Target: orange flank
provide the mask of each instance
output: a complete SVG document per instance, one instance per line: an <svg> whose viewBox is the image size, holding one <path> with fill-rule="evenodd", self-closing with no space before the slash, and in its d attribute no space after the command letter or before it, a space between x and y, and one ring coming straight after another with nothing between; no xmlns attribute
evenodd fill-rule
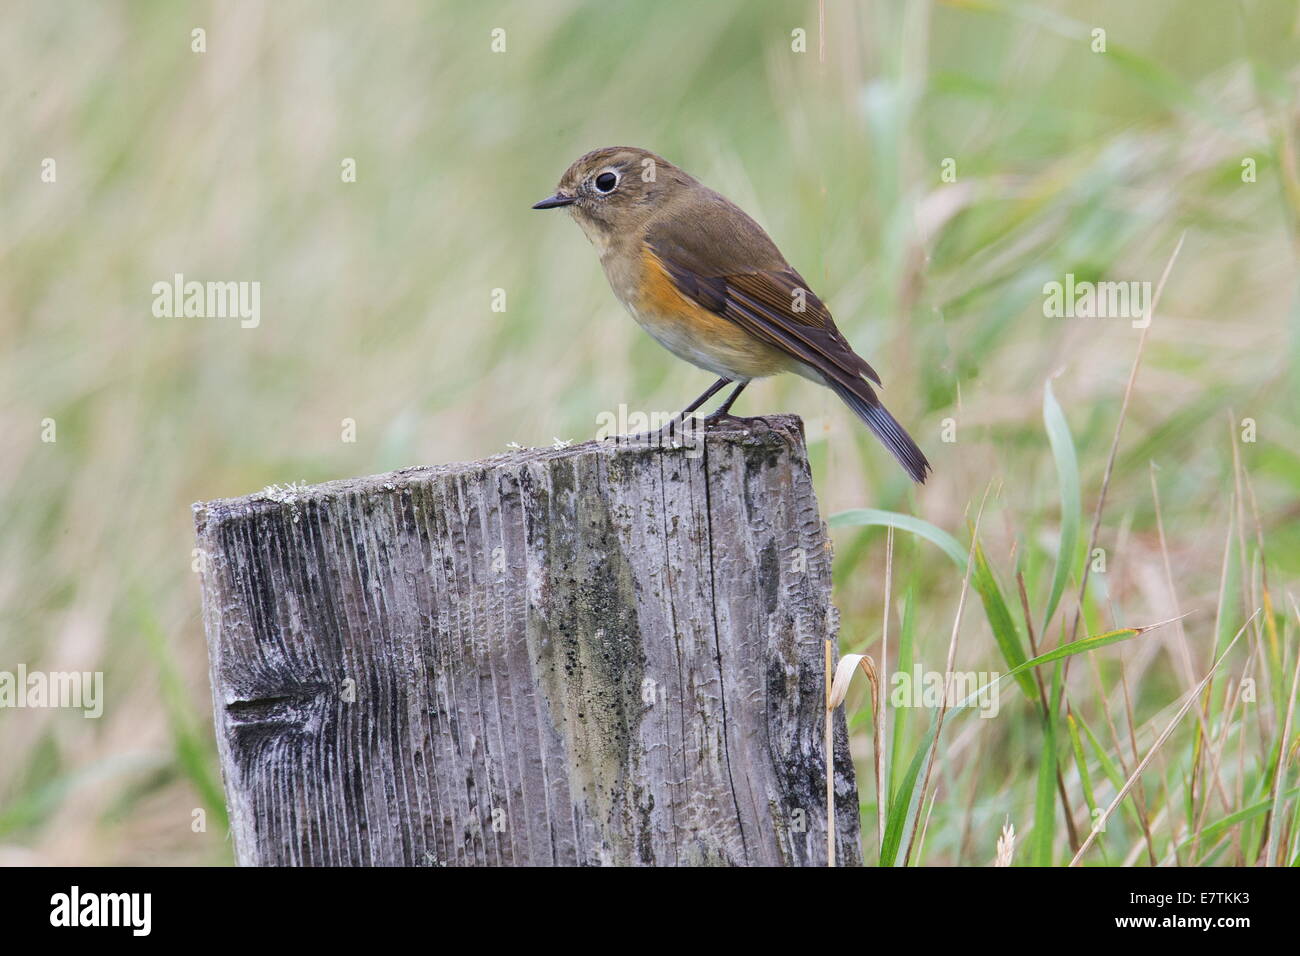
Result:
<svg viewBox="0 0 1300 956"><path fill-rule="evenodd" d="M790 370L795 362L783 352L762 342L732 321L706 309L684 296L658 257L647 246L641 253L642 269L634 297L627 303L639 324L657 340L680 358L728 378L740 381L763 377Z"/></svg>

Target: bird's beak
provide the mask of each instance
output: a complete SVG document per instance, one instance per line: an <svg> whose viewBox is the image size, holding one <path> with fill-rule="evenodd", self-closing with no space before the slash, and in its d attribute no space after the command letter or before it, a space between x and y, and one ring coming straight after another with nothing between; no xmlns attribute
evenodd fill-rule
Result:
<svg viewBox="0 0 1300 956"><path fill-rule="evenodd" d="M577 201L577 196L566 196L557 192L556 194L541 201L533 205L531 208L537 210L549 209L571 205Z"/></svg>

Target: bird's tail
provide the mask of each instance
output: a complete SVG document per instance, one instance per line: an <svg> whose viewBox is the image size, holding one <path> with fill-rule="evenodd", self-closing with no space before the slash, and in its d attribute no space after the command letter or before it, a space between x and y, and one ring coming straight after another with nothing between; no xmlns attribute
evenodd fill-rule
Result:
<svg viewBox="0 0 1300 956"><path fill-rule="evenodd" d="M856 387L828 378L826 383L867 425L917 483L924 483L931 466L924 454L904 429L884 407L869 384L860 379Z"/></svg>

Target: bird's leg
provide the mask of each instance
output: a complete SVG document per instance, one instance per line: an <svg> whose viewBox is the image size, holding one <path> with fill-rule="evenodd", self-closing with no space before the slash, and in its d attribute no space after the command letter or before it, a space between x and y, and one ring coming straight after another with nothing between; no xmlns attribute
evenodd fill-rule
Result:
<svg viewBox="0 0 1300 956"><path fill-rule="evenodd" d="M730 408L749 382L745 381L739 383L719 408L705 419L706 423L710 423L725 419L730 419L743 422L761 421L769 430L773 430L772 424L765 418L761 416L746 418L730 415Z"/></svg>
<svg viewBox="0 0 1300 956"><path fill-rule="evenodd" d="M661 431L667 435L675 435L679 427L685 428L687 419L704 403L726 385L731 383L731 379L721 377L684 410L671 418Z"/></svg>
<svg viewBox="0 0 1300 956"><path fill-rule="evenodd" d="M737 384L735 388L726 399L721 406L706 418L707 421L713 421L728 417L730 408L741 393L749 383L746 380ZM724 379L715 386L714 391L728 380Z"/></svg>
<svg viewBox="0 0 1300 956"><path fill-rule="evenodd" d="M733 380L723 377L720 378L676 417L683 419L694 412L717 392Z"/></svg>

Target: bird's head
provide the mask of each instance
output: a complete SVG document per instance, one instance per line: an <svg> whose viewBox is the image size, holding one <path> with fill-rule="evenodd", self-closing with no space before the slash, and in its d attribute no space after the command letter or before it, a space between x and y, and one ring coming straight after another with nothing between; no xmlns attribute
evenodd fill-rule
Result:
<svg viewBox="0 0 1300 956"><path fill-rule="evenodd" d="M576 160L561 177L555 194L535 204L534 209L566 208L596 245L603 250L613 236L631 234L663 205L682 191L698 185L692 177L654 153L636 147L605 147L588 153Z"/></svg>

